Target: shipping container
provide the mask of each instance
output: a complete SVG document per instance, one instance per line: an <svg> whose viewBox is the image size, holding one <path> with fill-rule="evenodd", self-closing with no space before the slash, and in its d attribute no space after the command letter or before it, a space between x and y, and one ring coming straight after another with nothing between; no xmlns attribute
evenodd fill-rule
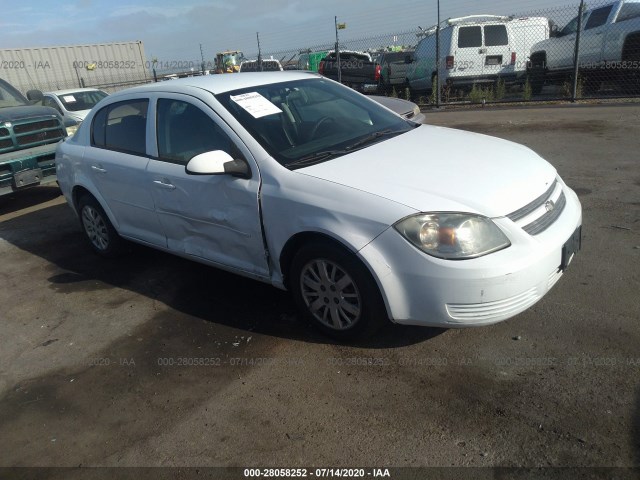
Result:
<svg viewBox="0 0 640 480"><path fill-rule="evenodd" d="M32 48L0 49L0 77L7 81L23 92L33 89L48 91L80 87L95 87L110 92L131 86L152 81L151 66L145 55L142 41L123 42Z"/></svg>

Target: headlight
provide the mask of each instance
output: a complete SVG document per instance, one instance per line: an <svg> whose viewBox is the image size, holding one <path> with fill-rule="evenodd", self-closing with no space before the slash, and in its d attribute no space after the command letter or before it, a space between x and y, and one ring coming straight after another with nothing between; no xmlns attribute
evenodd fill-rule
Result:
<svg viewBox="0 0 640 480"><path fill-rule="evenodd" d="M488 254L510 246L510 242L501 230L488 218L479 215L462 213L431 213L411 216L395 224L394 228L415 246L426 253L439 258L456 260L473 258Z"/></svg>
<svg viewBox="0 0 640 480"><path fill-rule="evenodd" d="M67 135L70 136L74 135L78 129L80 125L80 123L78 123L78 124L70 126L67 126L66 129Z"/></svg>

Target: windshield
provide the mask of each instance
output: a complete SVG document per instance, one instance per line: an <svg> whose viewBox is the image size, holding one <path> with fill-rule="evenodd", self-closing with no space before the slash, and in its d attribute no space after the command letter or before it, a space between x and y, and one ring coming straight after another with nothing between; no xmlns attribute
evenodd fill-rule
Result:
<svg viewBox="0 0 640 480"><path fill-rule="evenodd" d="M331 159L409 131L417 125L401 118L355 91L326 79L315 78L258 86L215 95L223 105L264 148L281 164L290 168L296 168Z"/></svg>
<svg viewBox="0 0 640 480"><path fill-rule="evenodd" d="M223 64L226 66L234 66L239 64L241 55L239 54L226 54L222 56L223 60Z"/></svg>
<svg viewBox="0 0 640 480"><path fill-rule="evenodd" d="M0 108L21 106L30 105L30 104L22 94L10 85L0 79Z"/></svg>
<svg viewBox="0 0 640 480"><path fill-rule="evenodd" d="M105 92L96 90L97 91L82 91L67 93L60 95L56 95L67 111L78 111L89 110L95 106L99 101L109 95Z"/></svg>

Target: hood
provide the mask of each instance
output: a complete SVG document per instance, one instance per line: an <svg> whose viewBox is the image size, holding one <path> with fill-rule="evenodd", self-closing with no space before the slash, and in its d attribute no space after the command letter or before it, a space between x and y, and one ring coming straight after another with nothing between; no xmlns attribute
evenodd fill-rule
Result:
<svg viewBox="0 0 640 480"><path fill-rule="evenodd" d="M59 117L58 113L54 108L37 105L27 105L23 106L0 108L0 123L9 122L14 122L30 118L47 117L55 116Z"/></svg>
<svg viewBox="0 0 640 480"><path fill-rule="evenodd" d="M494 217L504 216L524 206L545 192L556 177L556 171L551 165L527 147L494 137L435 126L424 125L411 131L341 157L295 171L383 197L421 211L463 211Z"/></svg>

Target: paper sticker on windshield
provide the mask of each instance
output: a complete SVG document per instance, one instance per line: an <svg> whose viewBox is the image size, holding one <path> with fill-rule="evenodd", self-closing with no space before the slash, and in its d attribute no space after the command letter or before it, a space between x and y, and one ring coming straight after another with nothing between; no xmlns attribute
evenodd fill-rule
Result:
<svg viewBox="0 0 640 480"><path fill-rule="evenodd" d="M267 99L257 92L251 92L249 93L233 96L229 98L243 108L255 118L261 118L261 117L273 114L282 113L282 111Z"/></svg>
<svg viewBox="0 0 640 480"><path fill-rule="evenodd" d="M74 96L72 95L66 95L62 97L64 101L69 103L76 102L76 100Z"/></svg>

